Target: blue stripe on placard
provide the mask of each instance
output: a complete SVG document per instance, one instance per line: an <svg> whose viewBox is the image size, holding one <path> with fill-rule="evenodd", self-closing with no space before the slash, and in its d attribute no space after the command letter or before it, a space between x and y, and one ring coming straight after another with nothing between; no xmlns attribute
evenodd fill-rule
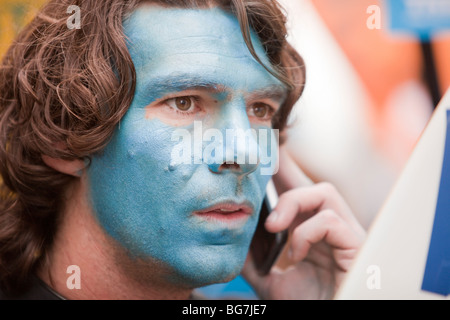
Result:
<svg viewBox="0 0 450 320"><path fill-rule="evenodd" d="M389 29L395 33L402 32L413 34L425 41L429 40L434 34L443 31L450 30L450 1L442 0L385 0L385 4L388 13Z"/></svg>
<svg viewBox="0 0 450 320"><path fill-rule="evenodd" d="M435 214L433 228L430 242L427 260L422 286L422 290L428 291L446 296L450 294L450 110L447 110L447 126L445 148L440 185Z"/></svg>

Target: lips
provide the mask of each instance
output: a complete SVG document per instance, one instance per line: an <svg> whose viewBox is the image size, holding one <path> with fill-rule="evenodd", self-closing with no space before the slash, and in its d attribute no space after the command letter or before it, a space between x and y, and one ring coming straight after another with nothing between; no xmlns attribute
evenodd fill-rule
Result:
<svg viewBox="0 0 450 320"><path fill-rule="evenodd" d="M199 211L195 211L194 214L199 217L211 220L228 221L233 221L242 220L246 219L252 215L253 209L249 205L232 203L220 203L222 204L215 205Z"/></svg>

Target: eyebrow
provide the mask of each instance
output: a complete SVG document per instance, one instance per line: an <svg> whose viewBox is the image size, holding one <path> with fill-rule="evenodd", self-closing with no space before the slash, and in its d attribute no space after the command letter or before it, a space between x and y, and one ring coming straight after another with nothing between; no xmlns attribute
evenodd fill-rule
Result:
<svg viewBox="0 0 450 320"><path fill-rule="evenodd" d="M265 88L258 90L255 91L250 94L250 98L254 100L265 99L270 99L279 102L283 102L287 97L287 90L284 86L280 85L272 85Z"/></svg>
<svg viewBox="0 0 450 320"><path fill-rule="evenodd" d="M198 77L187 74L177 74L153 79L145 86L145 92L150 92L154 96L162 97L173 92L179 92L191 90L205 90L216 93L231 93L232 90L223 85L208 80L203 77ZM251 100L270 99L279 102L281 102L285 100L287 96L287 90L283 85L275 84L251 92L247 95Z"/></svg>
<svg viewBox="0 0 450 320"><path fill-rule="evenodd" d="M180 74L180 75L164 77L153 79L146 85L146 92L150 91L154 95L161 97L168 94L173 92L177 92L189 90L198 90L198 89L211 91L219 93L227 92L227 89L222 85L212 82L208 81L201 77L195 77L188 75Z"/></svg>

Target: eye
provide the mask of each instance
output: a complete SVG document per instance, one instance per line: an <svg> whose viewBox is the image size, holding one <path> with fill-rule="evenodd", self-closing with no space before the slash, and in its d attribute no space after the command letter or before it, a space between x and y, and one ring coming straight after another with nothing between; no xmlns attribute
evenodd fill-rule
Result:
<svg viewBox="0 0 450 320"><path fill-rule="evenodd" d="M273 112L273 108L268 105L264 103L256 103L252 105L251 104L249 112L251 116L254 116L261 119L264 119L271 116Z"/></svg>
<svg viewBox="0 0 450 320"><path fill-rule="evenodd" d="M183 97L179 97L170 99L166 101L167 105L175 109L177 109L184 112L188 111L195 106L195 98L190 96L185 96Z"/></svg>

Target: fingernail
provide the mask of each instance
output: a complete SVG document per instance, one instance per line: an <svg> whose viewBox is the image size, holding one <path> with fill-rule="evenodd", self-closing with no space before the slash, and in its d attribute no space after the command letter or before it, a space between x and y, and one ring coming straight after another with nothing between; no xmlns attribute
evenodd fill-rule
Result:
<svg viewBox="0 0 450 320"><path fill-rule="evenodd" d="M267 219L266 222L271 223L275 222L278 218L279 215L277 211L272 211L272 212Z"/></svg>

